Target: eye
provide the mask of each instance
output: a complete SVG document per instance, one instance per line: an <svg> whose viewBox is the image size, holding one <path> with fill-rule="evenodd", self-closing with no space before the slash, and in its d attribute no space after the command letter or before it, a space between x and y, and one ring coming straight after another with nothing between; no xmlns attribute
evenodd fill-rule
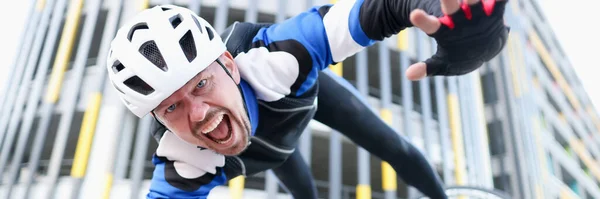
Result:
<svg viewBox="0 0 600 199"><path fill-rule="evenodd" d="M197 85L196 87L199 88L201 88L205 86L207 81L206 79L202 79Z"/></svg>
<svg viewBox="0 0 600 199"><path fill-rule="evenodd" d="M170 113L174 111L176 107L176 105L174 104L170 105L166 110L169 114Z"/></svg>

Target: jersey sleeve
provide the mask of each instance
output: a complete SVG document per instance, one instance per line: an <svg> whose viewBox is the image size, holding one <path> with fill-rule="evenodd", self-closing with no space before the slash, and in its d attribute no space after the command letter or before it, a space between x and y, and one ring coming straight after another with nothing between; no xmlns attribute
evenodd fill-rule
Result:
<svg viewBox="0 0 600 199"><path fill-rule="evenodd" d="M155 167L151 181L150 189L145 198L152 199L167 198L190 199L203 199L207 198L211 190L217 186L225 184L228 181L223 168L224 164L224 156L215 153L207 149L200 149L184 142L173 134L167 131L160 140L158 148L153 157L152 161Z"/></svg>
<svg viewBox="0 0 600 199"><path fill-rule="evenodd" d="M315 84L319 70L323 70L330 65L344 60L378 41L396 34L407 27L411 27L409 17L410 11L416 8L427 10L439 10L439 0L340 0L336 4L314 7L282 22L260 29L252 41L252 46L250 50L241 54L235 58L246 66L239 67L243 77L258 91L259 99L269 101L274 101L286 96L301 96Z"/></svg>

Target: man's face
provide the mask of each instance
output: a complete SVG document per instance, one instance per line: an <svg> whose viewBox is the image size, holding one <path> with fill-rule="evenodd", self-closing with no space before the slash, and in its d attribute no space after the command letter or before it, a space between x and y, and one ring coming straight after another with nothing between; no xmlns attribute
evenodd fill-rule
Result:
<svg viewBox="0 0 600 199"><path fill-rule="evenodd" d="M219 59L230 72L233 77L234 81L217 62L213 63L166 99L154 110L155 115L165 126L179 137L189 143L216 151L217 153L225 155L236 155L242 152L247 147L251 126L244 107L241 95L236 84L239 84L240 78L237 68L230 55L227 51Z"/></svg>

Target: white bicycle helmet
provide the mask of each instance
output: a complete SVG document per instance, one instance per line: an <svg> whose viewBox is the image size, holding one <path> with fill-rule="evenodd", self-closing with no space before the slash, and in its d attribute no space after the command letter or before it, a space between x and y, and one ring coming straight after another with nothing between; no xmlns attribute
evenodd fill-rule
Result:
<svg viewBox="0 0 600 199"><path fill-rule="evenodd" d="M225 45L212 26L207 22L188 9L181 7L169 5L162 5L145 10L139 13L120 28L111 44L111 48L107 60L107 68L110 80L127 108L139 117L143 117L154 109L165 99L188 82L192 78L207 67L226 51Z"/></svg>

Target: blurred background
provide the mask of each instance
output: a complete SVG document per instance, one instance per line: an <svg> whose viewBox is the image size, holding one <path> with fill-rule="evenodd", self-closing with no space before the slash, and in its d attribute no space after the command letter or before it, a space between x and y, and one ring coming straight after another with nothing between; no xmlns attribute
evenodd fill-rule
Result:
<svg viewBox="0 0 600 199"><path fill-rule="evenodd" d="M405 78L404 71L410 64L427 58L433 54L436 42L414 28L382 41L330 69L351 82L371 103L385 121L413 143L423 152L448 186L466 186L502 192L513 198L600 198L600 121L597 107L599 102L597 48L600 43L593 19L600 2L583 0L510 0L504 19L511 28L509 40L502 53L475 72L459 77L435 77L412 83ZM0 65L0 198L145 198L153 169L151 157L157 145L148 130L149 118L138 119L122 105L107 80L104 67L108 45L121 23L142 9L159 4L174 4L190 8L222 31L234 21L280 22L313 6L336 2L327 0L92 0L24 0L8 2L0 17L2 24ZM302 137L299 149L311 167L322 198L338 199L355 198L386 198L386 192L399 198L414 197L416 191L395 178L395 173L377 158L370 155L328 127L313 121ZM209 198L291 198L269 171L255 176L236 179L214 190Z"/></svg>

